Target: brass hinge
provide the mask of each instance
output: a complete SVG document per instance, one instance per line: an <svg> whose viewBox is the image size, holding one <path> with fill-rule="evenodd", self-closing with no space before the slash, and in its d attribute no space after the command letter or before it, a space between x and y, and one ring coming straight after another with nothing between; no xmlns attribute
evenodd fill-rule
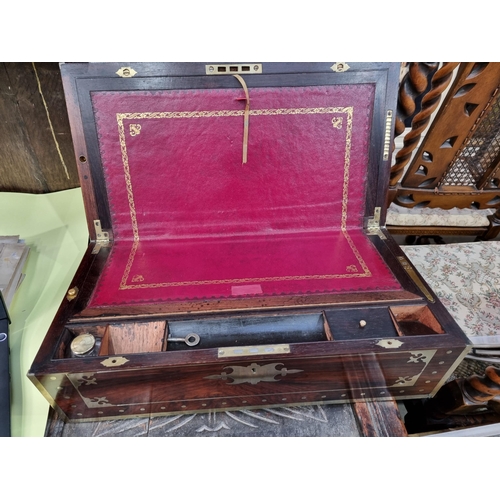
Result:
<svg viewBox="0 0 500 500"><path fill-rule="evenodd" d="M94 226L96 234L96 239L94 248L91 254L97 254L102 247L108 245L110 241L109 237L109 233L102 230L102 228L100 220L94 220Z"/></svg>
<svg viewBox="0 0 500 500"><path fill-rule="evenodd" d="M367 230L368 234L373 235L378 235L382 239L386 239L385 234L381 231L380 224L381 207L375 207L374 213L373 217L368 219L367 224Z"/></svg>

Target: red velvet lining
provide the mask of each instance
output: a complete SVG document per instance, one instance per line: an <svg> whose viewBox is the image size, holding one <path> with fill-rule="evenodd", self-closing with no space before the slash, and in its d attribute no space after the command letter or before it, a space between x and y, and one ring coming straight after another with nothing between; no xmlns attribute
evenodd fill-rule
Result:
<svg viewBox="0 0 500 500"><path fill-rule="evenodd" d="M89 306L240 296L245 294L280 295L386 289L398 290L400 286L361 229L364 206L368 146L374 88L367 84L351 86L250 89L250 110L248 162L242 165L244 91L240 89L143 92L99 92L92 94L115 239L110 257Z"/></svg>

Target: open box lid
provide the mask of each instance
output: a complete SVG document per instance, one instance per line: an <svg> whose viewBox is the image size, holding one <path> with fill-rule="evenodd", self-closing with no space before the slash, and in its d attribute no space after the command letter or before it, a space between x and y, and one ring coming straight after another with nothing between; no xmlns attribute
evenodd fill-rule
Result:
<svg viewBox="0 0 500 500"><path fill-rule="evenodd" d="M331 297L353 293L401 293L402 288L365 227L378 206L384 223L389 167L388 162L392 116L395 106L400 65L381 63L214 64L194 63L156 64L100 63L92 64L65 64L61 66L92 245L100 252L98 278L86 306L93 309L177 303L179 310L190 310L193 303L223 301L225 309L244 307L241 299L253 298L255 307L303 304L306 297Z"/></svg>

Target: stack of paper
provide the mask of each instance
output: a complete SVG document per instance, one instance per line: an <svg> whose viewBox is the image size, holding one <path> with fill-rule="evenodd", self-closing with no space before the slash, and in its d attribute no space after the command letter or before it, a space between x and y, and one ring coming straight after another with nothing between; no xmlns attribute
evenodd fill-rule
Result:
<svg viewBox="0 0 500 500"><path fill-rule="evenodd" d="M4 298L5 303L8 308L17 289L25 276L22 272L29 250L23 241L19 239L19 236L0 236L0 290Z"/></svg>

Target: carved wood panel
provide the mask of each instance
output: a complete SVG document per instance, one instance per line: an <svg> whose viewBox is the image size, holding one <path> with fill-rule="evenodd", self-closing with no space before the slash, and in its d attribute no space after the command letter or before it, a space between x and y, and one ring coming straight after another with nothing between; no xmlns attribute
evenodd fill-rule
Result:
<svg viewBox="0 0 500 500"><path fill-rule="evenodd" d="M486 173L492 174L492 162L498 165L500 146L498 138L500 121L500 104L498 91L500 83L500 63L479 63L462 63L458 74L440 110L430 127L426 136L420 145L401 183L406 188L426 188L430 189L443 186L469 186L475 189L483 189L489 179Z"/></svg>
<svg viewBox="0 0 500 500"><path fill-rule="evenodd" d="M437 108L441 100L441 96L450 84L454 70L460 64L455 62L446 62L432 76L430 90L422 97L421 110L413 117L411 129L404 139L404 147L397 153L394 165L391 167L390 186L395 186L403 174L405 167L410 160L413 152L420 142L422 134L429 125L432 114ZM429 69L425 64L433 63L410 63L410 70L407 77L403 79L400 85L400 91L398 101L398 118L396 125L396 134L402 133L401 117L410 116L413 108L412 104L419 92L423 92L427 85L427 74ZM415 88L416 92L410 89Z"/></svg>

